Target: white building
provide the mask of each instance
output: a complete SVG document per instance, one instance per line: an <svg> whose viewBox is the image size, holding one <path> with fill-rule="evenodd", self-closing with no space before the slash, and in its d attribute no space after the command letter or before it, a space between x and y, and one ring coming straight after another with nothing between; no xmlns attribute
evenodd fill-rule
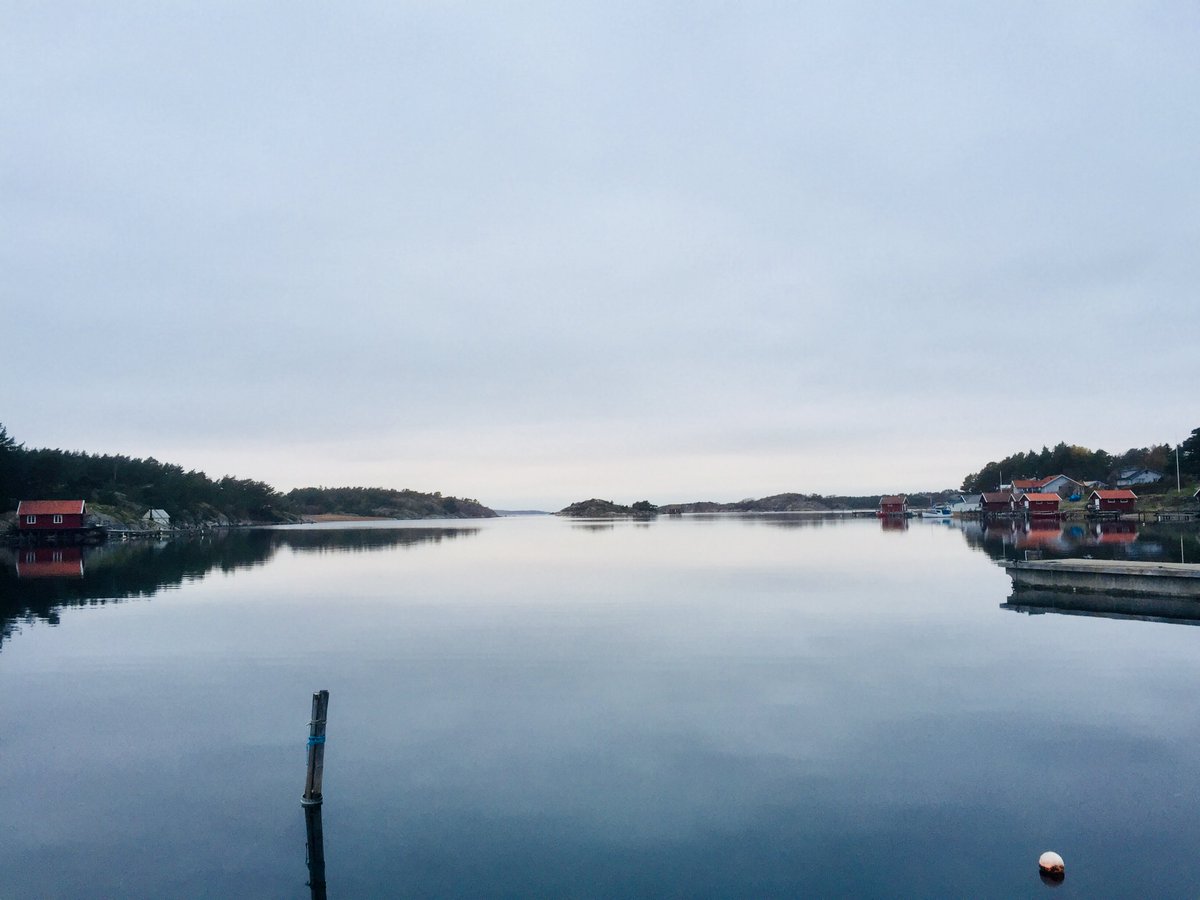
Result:
<svg viewBox="0 0 1200 900"><path fill-rule="evenodd" d="M148 529L171 529L170 518L166 511L161 509L150 509L142 516L141 521L142 526Z"/></svg>

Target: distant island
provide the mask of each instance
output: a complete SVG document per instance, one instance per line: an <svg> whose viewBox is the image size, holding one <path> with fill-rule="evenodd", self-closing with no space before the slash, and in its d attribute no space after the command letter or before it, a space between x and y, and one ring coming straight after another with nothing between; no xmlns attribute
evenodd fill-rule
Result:
<svg viewBox="0 0 1200 900"><path fill-rule="evenodd" d="M555 513L559 516L589 518L627 517L647 517L655 515L660 509L647 501L639 501L629 506L618 504L612 501L593 498L588 500L579 501Z"/></svg>

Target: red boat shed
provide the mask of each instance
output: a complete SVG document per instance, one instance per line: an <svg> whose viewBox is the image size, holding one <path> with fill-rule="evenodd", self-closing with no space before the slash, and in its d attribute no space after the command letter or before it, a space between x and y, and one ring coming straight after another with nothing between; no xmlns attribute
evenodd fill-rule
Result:
<svg viewBox="0 0 1200 900"><path fill-rule="evenodd" d="M1091 510L1098 512L1116 512L1121 513L1134 511L1137 498L1133 491L1126 489L1117 489L1113 490L1094 490L1088 498L1088 505Z"/></svg>
<svg viewBox="0 0 1200 900"><path fill-rule="evenodd" d="M986 514L989 513L1007 513L1012 511L1013 501L1012 495L1005 490L1004 492L986 492L981 495L981 511Z"/></svg>
<svg viewBox="0 0 1200 900"><path fill-rule="evenodd" d="M83 529L86 505L84 500L43 500L41 501L20 501L17 512L19 531L57 531Z"/></svg>
<svg viewBox="0 0 1200 900"><path fill-rule="evenodd" d="M885 496L880 499L879 515L884 516L901 516L906 515L907 511L906 497L902 496Z"/></svg>
<svg viewBox="0 0 1200 900"><path fill-rule="evenodd" d="M1060 498L1058 494L1028 493L1021 497L1020 503L1024 512L1031 516L1053 516L1059 513Z"/></svg>

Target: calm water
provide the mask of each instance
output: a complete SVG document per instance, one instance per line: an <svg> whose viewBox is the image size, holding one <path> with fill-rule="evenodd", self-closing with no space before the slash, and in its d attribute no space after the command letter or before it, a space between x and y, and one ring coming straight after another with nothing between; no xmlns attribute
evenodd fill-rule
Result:
<svg viewBox="0 0 1200 900"><path fill-rule="evenodd" d="M683 517L651 523L576 523L546 517L382 528L265 530L160 546L117 545L80 559L9 555L0 567L0 762L0 897L311 897L301 795L310 693L331 690L322 829L329 897L418 896L1039 896L1181 896L1200 894L1200 711L1200 633L1187 610L1088 604L1051 598L1021 604L994 559L1024 552L1170 559L1200 559L1196 531L1034 535L914 522L894 532L875 522ZM1047 848L1066 857L1068 878L1057 890L1040 883L1035 860Z"/></svg>

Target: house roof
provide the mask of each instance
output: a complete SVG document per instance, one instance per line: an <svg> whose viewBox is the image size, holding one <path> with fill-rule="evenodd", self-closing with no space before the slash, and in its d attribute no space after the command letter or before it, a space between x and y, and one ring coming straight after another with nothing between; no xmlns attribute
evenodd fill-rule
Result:
<svg viewBox="0 0 1200 900"><path fill-rule="evenodd" d="M981 495L982 501L988 503L1007 502L1011 502L1012 496L1009 492L985 492Z"/></svg>
<svg viewBox="0 0 1200 900"><path fill-rule="evenodd" d="M1023 498L1024 501L1033 502L1060 502L1061 499L1057 493L1026 493Z"/></svg>
<svg viewBox="0 0 1200 900"><path fill-rule="evenodd" d="M1039 479L1013 479L1012 486L1017 489L1027 490L1033 488L1040 487L1044 482Z"/></svg>
<svg viewBox="0 0 1200 900"><path fill-rule="evenodd" d="M1094 490L1088 498L1095 497L1104 500L1133 499L1137 499L1136 495L1133 491L1126 489L1114 489L1110 490Z"/></svg>
<svg viewBox="0 0 1200 900"><path fill-rule="evenodd" d="M85 500L38 500L36 501L20 501L17 510L18 516L25 515L60 515L65 514L82 515L85 511Z"/></svg>
<svg viewBox="0 0 1200 900"><path fill-rule="evenodd" d="M882 504L893 504L906 502L906 497L902 495L895 496L882 496L880 502Z"/></svg>

